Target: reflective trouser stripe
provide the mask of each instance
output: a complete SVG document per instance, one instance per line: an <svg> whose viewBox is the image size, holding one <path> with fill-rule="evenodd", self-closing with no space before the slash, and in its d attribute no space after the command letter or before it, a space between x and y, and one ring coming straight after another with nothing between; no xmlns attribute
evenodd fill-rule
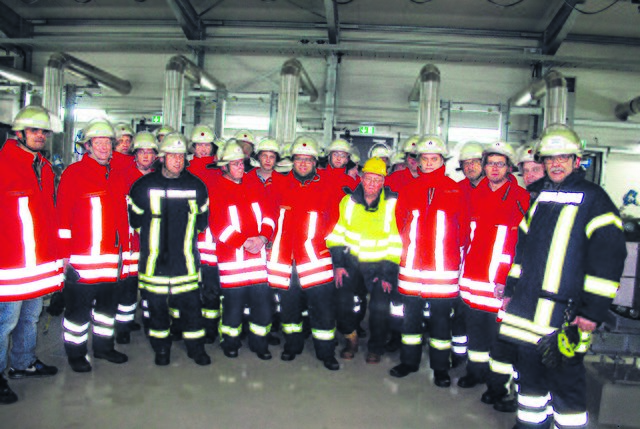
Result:
<svg viewBox="0 0 640 429"><path fill-rule="evenodd" d="M186 340L190 340L194 339L203 338L205 335L205 329L201 329L197 331L183 331L183 338Z"/></svg>
<svg viewBox="0 0 640 429"><path fill-rule="evenodd" d="M269 333L271 329L271 325L265 326L261 326L250 322L249 324L249 328L251 332L258 336L265 336Z"/></svg>
<svg viewBox="0 0 640 429"><path fill-rule="evenodd" d="M88 338L89 323L87 323L80 325L74 323L65 318L62 323L64 331L63 337L65 342L72 343L77 345L82 344L87 342Z"/></svg>
<svg viewBox="0 0 640 429"><path fill-rule="evenodd" d="M313 338L326 341L333 340L335 336L335 328L331 330L328 330L312 329L312 334Z"/></svg>
<svg viewBox="0 0 640 429"><path fill-rule="evenodd" d="M439 350L446 350L451 349L451 341L449 340L441 340L433 338L429 338L429 346L433 348Z"/></svg>
<svg viewBox="0 0 640 429"><path fill-rule="evenodd" d="M491 371L495 372L496 373L507 375L513 375L513 368L512 364L501 362L490 358L489 363Z"/></svg>
<svg viewBox="0 0 640 429"><path fill-rule="evenodd" d="M303 331L303 327L302 323L298 324L282 324L282 329L285 334L289 334L300 333Z"/></svg>
<svg viewBox="0 0 640 429"><path fill-rule="evenodd" d="M168 310L170 317L174 318L175 319L179 319L180 317L180 313L179 309L171 308L168 309Z"/></svg>
<svg viewBox="0 0 640 429"><path fill-rule="evenodd" d="M202 308L202 314L204 318L209 319L216 319L220 317L220 310L206 309Z"/></svg>
<svg viewBox="0 0 640 429"><path fill-rule="evenodd" d="M402 334L402 343L406 345L421 345L422 343L422 335L420 334Z"/></svg>
<svg viewBox="0 0 640 429"><path fill-rule="evenodd" d="M170 331L168 330L164 330L162 331L150 329L149 332L149 336L151 337L163 339L164 338L168 338L170 333Z"/></svg>
<svg viewBox="0 0 640 429"><path fill-rule="evenodd" d="M483 363L488 363L490 360L489 352L487 351L482 351L468 350L468 357L470 362Z"/></svg>
<svg viewBox="0 0 640 429"><path fill-rule="evenodd" d="M562 414L554 411L554 423L558 429L571 428L586 428L588 417L587 412L573 413Z"/></svg>
<svg viewBox="0 0 640 429"><path fill-rule="evenodd" d="M517 420L526 423L526 424L539 425L545 422L549 417L549 413L547 409L550 399L550 395L542 396L538 396L519 394L518 397L518 401Z"/></svg>
<svg viewBox="0 0 640 429"><path fill-rule="evenodd" d="M227 335L231 337L237 337L241 334L242 330L242 326L241 325L237 327L233 327L226 325L221 324L220 327L220 332L225 335Z"/></svg>

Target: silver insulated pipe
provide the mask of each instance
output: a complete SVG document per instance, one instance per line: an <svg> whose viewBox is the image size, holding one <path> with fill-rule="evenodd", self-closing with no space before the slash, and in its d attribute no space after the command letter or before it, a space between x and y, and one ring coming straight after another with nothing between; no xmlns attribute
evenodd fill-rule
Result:
<svg viewBox="0 0 640 429"><path fill-rule="evenodd" d="M547 73L543 78L537 79L532 82L526 87L517 93L509 99L509 104L513 106L523 106L527 105L533 101L539 100L546 95L544 115L544 127L553 124L567 124L567 103L568 93L566 81L562 74L553 70Z"/></svg>
<svg viewBox="0 0 640 429"><path fill-rule="evenodd" d="M36 86L42 85L42 80L40 77L30 73L12 68L0 65L0 75L11 82L14 82L22 84L30 84Z"/></svg>
<svg viewBox="0 0 640 429"><path fill-rule="evenodd" d="M123 95L130 93L132 87L130 82L119 78L109 73L68 54L64 53L55 53L50 58L44 70L43 106L49 110L55 115L59 116L62 108L62 99L64 79L64 72L66 70L109 88ZM47 149L53 154L60 154L65 165L68 165L72 160L73 153L72 148L72 142L66 144L61 140L54 136L53 143L48 144Z"/></svg>
<svg viewBox="0 0 640 429"><path fill-rule="evenodd" d="M296 130L298 97L301 86L304 94L309 95L311 103L318 98L318 92L300 62L295 59L289 59L283 65L281 71L281 81L280 90L278 98L278 109L276 123L276 140L281 147L285 147L292 143L295 138Z"/></svg>
<svg viewBox="0 0 640 429"><path fill-rule="evenodd" d="M625 103L618 104L615 108L615 114L618 119L622 121L628 120L628 117L636 114L640 113L640 96Z"/></svg>
<svg viewBox="0 0 640 429"><path fill-rule="evenodd" d="M167 64L165 71L165 90L163 98L163 125L170 126L176 130L181 130L182 120L182 114L184 98L184 82L185 78L193 83L198 84L203 88L211 90L217 90L222 94L226 90L225 86L194 63L182 55L178 55L171 58ZM226 103L226 99L218 102ZM224 105L221 111L224 112Z"/></svg>
<svg viewBox="0 0 640 429"><path fill-rule="evenodd" d="M439 94L440 84L440 72L438 68L431 64L427 64L422 68L409 97L409 101L419 101L418 126L417 131L418 135L437 135L440 118L440 98Z"/></svg>

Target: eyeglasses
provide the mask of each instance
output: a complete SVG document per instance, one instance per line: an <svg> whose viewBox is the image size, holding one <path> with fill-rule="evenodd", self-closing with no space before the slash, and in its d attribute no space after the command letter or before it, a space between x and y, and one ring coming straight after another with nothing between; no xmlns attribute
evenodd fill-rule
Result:
<svg viewBox="0 0 640 429"><path fill-rule="evenodd" d="M498 162L486 162L485 166L486 165L488 167L492 167L503 168L507 166L507 163L503 162L504 161L500 161Z"/></svg>
<svg viewBox="0 0 640 429"><path fill-rule="evenodd" d="M562 154L560 155L551 156L545 157L543 159L544 163L547 164L551 165L555 162L561 163L565 163L572 159L574 155Z"/></svg>
<svg viewBox="0 0 640 429"><path fill-rule="evenodd" d="M337 151L336 152L332 152L332 156L339 159L346 159L348 156L348 154L343 152Z"/></svg>

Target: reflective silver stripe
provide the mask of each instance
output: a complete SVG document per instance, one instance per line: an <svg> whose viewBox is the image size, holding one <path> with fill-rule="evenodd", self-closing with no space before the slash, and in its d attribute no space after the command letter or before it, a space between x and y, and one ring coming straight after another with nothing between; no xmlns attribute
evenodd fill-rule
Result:
<svg viewBox="0 0 640 429"><path fill-rule="evenodd" d="M64 239L69 239L72 237L70 229L60 229L59 228L58 233L59 238Z"/></svg>
<svg viewBox="0 0 640 429"><path fill-rule="evenodd" d="M304 277L300 276L300 283L302 287L312 284L320 284L328 282L333 279L333 269L329 269L312 275L305 275Z"/></svg>
<svg viewBox="0 0 640 429"><path fill-rule="evenodd" d="M540 424L544 422L548 417L546 410L544 411L530 411L521 409L517 409L517 418L522 421L531 424Z"/></svg>
<svg viewBox="0 0 640 429"><path fill-rule="evenodd" d="M335 335L335 329L329 330L312 329L312 334L313 338L320 340L327 341L333 340Z"/></svg>
<svg viewBox="0 0 640 429"><path fill-rule="evenodd" d="M447 350L451 348L451 341L449 340L442 340L433 338L429 338L429 345L433 348L437 349L438 350Z"/></svg>
<svg viewBox="0 0 640 429"><path fill-rule="evenodd" d="M91 197L90 201L91 203L91 223L92 227L91 234L92 232L91 245L91 255L101 255L101 245L103 237L102 220L102 205L100 197Z"/></svg>
<svg viewBox="0 0 640 429"><path fill-rule="evenodd" d="M574 222L578 211L578 206L572 205L567 205L561 210L554 232L547 259L542 287L543 290L554 294L559 291L561 275L565 262L566 252Z"/></svg>
<svg viewBox="0 0 640 429"><path fill-rule="evenodd" d="M495 282L498 269L501 263L511 265L512 259L510 254L503 253L507 235L507 226L503 225L497 225L496 237L493 244L491 261L489 268L489 280L493 283Z"/></svg>
<svg viewBox="0 0 640 429"><path fill-rule="evenodd" d="M80 334L86 331L88 331L90 323L88 322L83 325L79 325L72 322L65 318L64 320L63 318L63 327L68 330L76 333Z"/></svg>
<svg viewBox="0 0 640 429"><path fill-rule="evenodd" d="M412 210L412 220L410 225L409 234L409 243L407 251L406 262L405 261L407 271L414 271L414 262L416 251L417 228L417 224L419 216L419 210ZM404 267L400 267L401 272Z"/></svg>
<svg viewBox="0 0 640 429"><path fill-rule="evenodd" d="M149 189L149 195L150 209L152 216L149 229L149 254L144 273L150 276L154 273L157 258L159 254L160 238L160 226L161 221L160 219L161 213L162 199L165 195L164 190L158 189Z"/></svg>
<svg viewBox="0 0 640 429"><path fill-rule="evenodd" d="M422 335L418 334L402 334L401 339L402 337L402 343L406 345L421 345L422 343Z"/></svg>
<svg viewBox="0 0 640 429"><path fill-rule="evenodd" d="M137 307L137 303L133 303L135 304L129 305L118 304L118 311L121 312L131 312L135 311Z"/></svg>
<svg viewBox="0 0 640 429"><path fill-rule="evenodd" d="M115 318L116 321L122 323L124 323L135 320L134 319L134 314L117 314Z"/></svg>
<svg viewBox="0 0 640 429"><path fill-rule="evenodd" d="M32 268L36 266L36 248L34 227L33 220L29 207L29 197L20 197L18 200L18 206L19 216L22 226L22 240L24 248L23 256L25 263L25 267Z"/></svg>
<svg viewBox="0 0 640 429"><path fill-rule="evenodd" d="M520 264L516 264L514 263L511 267L510 272L509 270L508 276L515 278L520 278L522 270L521 266Z"/></svg>
<svg viewBox="0 0 640 429"><path fill-rule="evenodd" d="M113 326L114 324L114 318L103 314L92 311L93 320L98 323L100 323L104 325Z"/></svg>
<svg viewBox="0 0 640 429"><path fill-rule="evenodd" d="M619 283L605 279L593 276L587 275L585 276L584 289L585 291L594 294L613 299L618 291Z"/></svg>
<svg viewBox="0 0 640 429"><path fill-rule="evenodd" d="M278 263L279 252L282 235L282 228L286 211L284 208L280 208L278 220L278 224L276 236L273 243L271 252L271 256L269 262L269 269L272 269L272 266L276 266L283 265ZM289 268L289 274L290 272L290 266Z"/></svg>
<svg viewBox="0 0 640 429"><path fill-rule="evenodd" d="M265 336L269 333L270 329L270 325L268 326L262 326L249 322L249 327L251 332L258 336Z"/></svg>
<svg viewBox="0 0 640 429"><path fill-rule="evenodd" d="M586 226L585 230L587 238L591 238L592 234L599 228L609 225L613 225L623 231L623 224L620 218L614 214L610 212L596 217L591 220Z"/></svg>
<svg viewBox="0 0 640 429"><path fill-rule="evenodd" d="M435 265L436 271L441 272L445 272L444 255L444 239L446 235L446 216L444 211L438 210L436 214L436 228L435 251L434 249L435 257Z"/></svg>
<svg viewBox="0 0 640 429"><path fill-rule="evenodd" d="M481 352L472 350L468 350L468 355L469 361L479 363L488 363L490 360L489 352Z"/></svg>
<svg viewBox="0 0 640 429"><path fill-rule="evenodd" d="M0 269L0 280L4 281L9 280L22 280L26 277L35 277L49 272L54 273L62 266L58 261L53 261L31 267L27 267L11 269Z"/></svg>
<svg viewBox="0 0 640 429"><path fill-rule="evenodd" d="M390 312L392 316L399 317L403 317L404 315L404 305L402 304L397 305L393 303L390 303Z"/></svg>
<svg viewBox="0 0 640 429"><path fill-rule="evenodd" d="M93 328L92 328L94 335L98 335L104 337L109 337L113 336L114 332L113 328L108 328L101 326L97 325L93 325Z"/></svg>
<svg viewBox="0 0 640 429"><path fill-rule="evenodd" d="M348 224L350 225L352 220L353 213L355 206L355 202L354 202L349 198L346 205L345 210L345 218Z"/></svg>
<svg viewBox="0 0 640 429"><path fill-rule="evenodd" d="M196 331L183 331L183 337L185 340L201 338L205 336L205 331L206 330L203 329Z"/></svg>
<svg viewBox="0 0 640 429"><path fill-rule="evenodd" d="M63 337L65 342L76 344L82 344L87 342L88 338L88 332L83 335L77 336L72 334L68 332L64 332Z"/></svg>
<svg viewBox="0 0 640 429"><path fill-rule="evenodd" d="M128 195L126 198L129 205L134 213L141 215L144 213L144 210L139 207L133 202L132 198Z"/></svg>
<svg viewBox="0 0 640 429"><path fill-rule="evenodd" d="M318 215L317 212L311 211L309 214L309 221L307 234L307 238L305 241L304 246L307 252L309 258L312 263L318 261L318 257L315 253L315 249L313 247L312 243L312 239L315 237L316 231Z"/></svg>
<svg viewBox="0 0 640 429"><path fill-rule="evenodd" d="M584 193L564 192L544 191L539 194L538 201L539 203L548 202L552 202L564 204L581 204L584 198Z"/></svg>
<svg viewBox="0 0 640 429"><path fill-rule="evenodd" d="M168 189L166 195L167 198L180 199L195 199L196 197L196 190L182 190Z"/></svg>
<svg viewBox="0 0 640 429"><path fill-rule="evenodd" d="M513 367L511 364L500 362L491 358L489 362L490 368L493 372L506 375L512 375L513 373Z"/></svg>
<svg viewBox="0 0 640 429"><path fill-rule="evenodd" d="M168 338L170 333L170 331L168 330L164 330L162 331L150 329L149 332L149 336L151 337L163 339L161 338Z"/></svg>
<svg viewBox="0 0 640 429"><path fill-rule="evenodd" d="M459 276L459 271L455 270L448 271L428 270L418 270L410 268L408 262L406 267L402 266L399 268L400 274L409 277L413 277L417 279L426 280L457 280Z"/></svg>
<svg viewBox="0 0 640 429"><path fill-rule="evenodd" d="M242 330L242 326L234 327L233 327L226 325L221 324L220 327L220 332L231 337L237 337L241 334Z"/></svg>
<svg viewBox="0 0 640 429"><path fill-rule="evenodd" d="M518 403L523 406L531 408L541 408L546 407L551 398L549 395L543 396L536 396L519 394L518 397Z"/></svg>
<svg viewBox="0 0 640 429"><path fill-rule="evenodd" d="M554 423L559 426L566 427L575 427L586 426L588 422L588 417L587 412L574 413L570 414L562 414L554 411Z"/></svg>
<svg viewBox="0 0 640 429"><path fill-rule="evenodd" d="M391 225L393 221L394 223L395 217L395 208L397 200L395 198L389 199L386 203L385 212L384 225L384 229L383 231L387 234L391 232ZM385 197L383 194L381 198Z"/></svg>
<svg viewBox="0 0 640 429"><path fill-rule="evenodd" d="M260 206L256 201L251 204L251 208L254 214L256 220L257 226L257 230L260 231L262 223L262 214Z"/></svg>
<svg viewBox="0 0 640 429"><path fill-rule="evenodd" d="M196 200L188 200L188 204L190 208L184 239L183 250L185 257L185 261L188 275L192 275L197 272L198 267L196 267L193 246L194 236L196 232L196 228L195 226L197 218L199 214Z"/></svg>
<svg viewBox="0 0 640 429"><path fill-rule="evenodd" d="M262 267L266 266L266 260L259 258L244 260L243 261L223 262L219 262L218 266L221 271L225 271L243 269L249 268Z"/></svg>
<svg viewBox="0 0 640 429"><path fill-rule="evenodd" d="M282 324L282 329L285 334L301 333L303 329L302 324L302 323L298 324Z"/></svg>
<svg viewBox="0 0 640 429"><path fill-rule="evenodd" d="M238 211L236 205L232 205L228 207L228 211L230 219L231 224L221 233L219 239L221 242L225 242L228 240L232 233L236 232L240 232L240 225Z"/></svg>

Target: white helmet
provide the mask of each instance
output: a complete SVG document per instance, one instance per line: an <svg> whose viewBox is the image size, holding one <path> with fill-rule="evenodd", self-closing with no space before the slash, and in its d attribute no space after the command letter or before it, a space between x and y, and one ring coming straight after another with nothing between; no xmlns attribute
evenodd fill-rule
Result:
<svg viewBox="0 0 640 429"><path fill-rule="evenodd" d="M225 145L217 164L221 166L227 165L229 162L243 159L245 158L242 146L234 139L229 139Z"/></svg>
<svg viewBox="0 0 640 429"><path fill-rule="evenodd" d="M253 145L255 144L255 138L254 134L247 130L240 130L235 134L233 138L239 142L245 142L249 143Z"/></svg>
<svg viewBox="0 0 640 429"><path fill-rule="evenodd" d="M427 136L420 140L416 147L417 154L440 154L445 159L448 155L448 149L445 143L439 136L431 135L432 136Z"/></svg>
<svg viewBox="0 0 640 429"><path fill-rule="evenodd" d="M158 138L162 136L164 136L175 131L172 127L167 125L163 125L155 131L155 135L157 139Z"/></svg>
<svg viewBox="0 0 640 429"><path fill-rule="evenodd" d="M410 137L404 142L402 151L406 154L414 155L417 154L416 149L418 144L420 140L420 136L418 135L413 135Z"/></svg>
<svg viewBox="0 0 640 429"><path fill-rule="evenodd" d="M491 154L497 154L506 156L511 165L515 165L516 161L516 157L515 152L511 144L501 141L497 141L485 147L483 151L483 157L487 158L486 157Z"/></svg>
<svg viewBox="0 0 640 429"><path fill-rule="evenodd" d="M539 139L530 143L519 148L518 153L518 164L526 162L539 162L535 158L535 148L539 143Z"/></svg>
<svg viewBox="0 0 640 429"><path fill-rule="evenodd" d="M327 148L326 152L330 154L332 152L337 151L346 152L347 154L351 154L351 144L347 141L343 139L337 139L331 142L331 143Z"/></svg>
<svg viewBox="0 0 640 429"><path fill-rule="evenodd" d="M264 138L256 145L255 149L255 153L256 157L260 152L264 151L268 151L273 152L279 157L280 153L280 149L278 144L275 139L269 138Z"/></svg>
<svg viewBox="0 0 640 429"><path fill-rule="evenodd" d="M483 153L483 147L479 143L473 142L468 142L463 146L461 150L458 158L460 162L472 159L482 159Z"/></svg>
<svg viewBox="0 0 640 429"><path fill-rule="evenodd" d="M544 131L540 141L536 149L536 157L540 157L560 155L574 155L578 157L582 156L582 144L579 137L572 129L565 125L559 124L554 124L547 127Z"/></svg>
<svg viewBox="0 0 640 429"><path fill-rule="evenodd" d="M200 143L211 143L215 144L215 134L211 127L202 124L200 125L196 125L193 130L191 136L191 144Z"/></svg>
<svg viewBox="0 0 640 429"><path fill-rule="evenodd" d="M133 137L135 133L134 132L131 126L125 123L119 123L114 127L116 135L116 139L120 139L122 137L126 135L132 136Z"/></svg>
<svg viewBox="0 0 640 429"><path fill-rule="evenodd" d="M158 148L157 141L153 133L146 131L142 131L135 134L133 138L132 151L134 152L139 149L153 149L158 153Z"/></svg>
<svg viewBox="0 0 640 429"><path fill-rule="evenodd" d="M292 146L291 151L291 156L300 155L308 155L313 157L317 159L319 155L318 146L316 140L308 136L301 136L296 138Z"/></svg>
<svg viewBox="0 0 640 429"><path fill-rule="evenodd" d="M369 151L368 156L368 158L375 158L373 157L382 158L390 158L392 153L391 149L385 144L383 143L378 143L374 145L373 145Z"/></svg>
<svg viewBox="0 0 640 429"><path fill-rule="evenodd" d="M32 128L45 130L59 133L63 131L62 121L45 108L40 106L30 105L31 106L26 106L19 111L14 120L12 126L12 131L22 131L26 128Z"/></svg>
<svg viewBox="0 0 640 429"><path fill-rule="evenodd" d="M360 153L359 149L354 145L353 144L350 157L352 162L356 163L354 164L359 164L360 160L361 160Z"/></svg>
<svg viewBox="0 0 640 429"><path fill-rule="evenodd" d="M88 143L92 138L107 137L105 138L115 139L115 132L113 127L109 121L102 118L92 119L83 131L83 138L82 143Z"/></svg>
<svg viewBox="0 0 640 429"><path fill-rule="evenodd" d="M404 163L406 154L402 152L393 152L391 159L390 157L390 162L391 166Z"/></svg>
<svg viewBox="0 0 640 429"><path fill-rule="evenodd" d="M167 133L160 146L160 150L158 156L162 157L169 153L180 154L188 154L188 141L186 137L182 134L177 132Z"/></svg>
<svg viewBox="0 0 640 429"><path fill-rule="evenodd" d="M293 163L290 159L286 158L284 158L278 162L274 168L276 172L280 173L285 174L291 171L293 167Z"/></svg>

